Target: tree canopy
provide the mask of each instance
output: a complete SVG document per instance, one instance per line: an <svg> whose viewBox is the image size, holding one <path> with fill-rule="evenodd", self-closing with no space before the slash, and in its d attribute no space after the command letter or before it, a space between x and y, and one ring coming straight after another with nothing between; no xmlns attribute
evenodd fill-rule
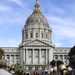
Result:
<svg viewBox="0 0 75 75"><path fill-rule="evenodd" d="M75 46L73 46L70 50L69 54L67 55L70 57L74 55L75 55Z"/></svg>
<svg viewBox="0 0 75 75"><path fill-rule="evenodd" d="M1 47L0 50L0 59L2 59L3 54L4 56L4 51Z"/></svg>
<svg viewBox="0 0 75 75"><path fill-rule="evenodd" d="M63 64L63 62L59 60L55 61L56 60L52 60L50 63L50 66L51 64L54 68L55 65L58 66L62 64Z"/></svg>
<svg viewBox="0 0 75 75"><path fill-rule="evenodd" d="M50 65L55 66L55 62L57 61L53 60L50 62Z"/></svg>

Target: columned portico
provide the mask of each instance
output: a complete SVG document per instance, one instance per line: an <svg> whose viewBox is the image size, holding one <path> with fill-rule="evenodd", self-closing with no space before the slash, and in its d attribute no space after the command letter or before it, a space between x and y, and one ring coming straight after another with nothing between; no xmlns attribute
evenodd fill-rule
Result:
<svg viewBox="0 0 75 75"><path fill-rule="evenodd" d="M41 70L42 69L42 67L45 67L48 64L48 62L50 62L51 61L51 49L47 47L44 46L42 47L42 46L41 47L39 46L39 47L37 46L36 47L25 47L23 48L23 60L22 60L22 63L24 63L24 65L27 67L26 69L28 69L29 65L32 66L32 69L35 70L35 68L37 66L37 67ZM40 67L38 67L38 64ZM25 50L27 50L25 51ZM28 65L28 67L27 66ZM37 65L35 66L35 65ZM33 43L32 43L33 44Z"/></svg>

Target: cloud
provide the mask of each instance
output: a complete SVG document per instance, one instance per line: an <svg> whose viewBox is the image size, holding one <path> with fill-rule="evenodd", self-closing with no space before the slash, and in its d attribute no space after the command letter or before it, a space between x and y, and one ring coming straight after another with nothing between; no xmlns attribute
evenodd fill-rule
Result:
<svg viewBox="0 0 75 75"><path fill-rule="evenodd" d="M75 43L74 39L75 41L75 34L74 36L75 32L75 24L74 17L73 16L69 17L65 16L66 17L55 16L57 15L53 16L55 15L51 16L47 16L50 26L51 27L52 27L53 34L52 32L53 36L52 38L53 40L54 44L55 42L55 46L73 46ZM65 40L65 45L64 43Z"/></svg>
<svg viewBox="0 0 75 75"><path fill-rule="evenodd" d="M0 39L0 47L15 47L16 46L17 47L19 45L20 41L19 40L9 39L10 40L6 39L8 40L2 39Z"/></svg>
<svg viewBox="0 0 75 75"><path fill-rule="evenodd" d="M66 4L66 6L63 5L63 6L61 5L59 8L59 5L55 5L50 3L51 4L46 5L48 6L44 5L45 7L44 11L47 16L49 23L52 28L53 34L52 32L53 37L52 38L55 45L56 43L56 46L62 46L64 45L63 41L66 40L72 44L73 44L75 43L74 39L75 41L75 34L74 36L75 32L75 28L74 30L75 26L75 16L72 15L75 15L71 13L75 13L75 12L73 12L75 8L74 7L75 5L72 5L71 3L70 8L68 4ZM4 4L6 5L0 5L0 11L3 11L5 12L3 13L0 12L0 25L6 25L6 26L11 25L15 25L13 26L18 25L22 25L24 26L25 21L30 14L31 14L33 10L31 6L30 8L30 4L32 6L33 3L30 3L34 1L29 0L31 1L15 0L7 0L10 2L6 3ZM4 46L13 45L11 46L16 46L16 43L18 46L19 42L15 39L16 40L10 38L9 40L4 40L6 39L0 40L1 44L2 43L1 47L2 45ZM20 5L15 8L14 3L15 4L16 4ZM11 26L10 26L8 30L8 32L10 32ZM20 6L24 8L22 8L18 7ZM63 8L63 7L64 6L65 8ZM49 1L51 0L47 0ZM12 4L13 2L14 4ZM72 10L71 8L72 6ZM0 27L1 29L1 26Z"/></svg>
<svg viewBox="0 0 75 75"><path fill-rule="evenodd" d="M65 14L65 10L62 8L52 5L51 5L49 9L50 12L60 14Z"/></svg>
<svg viewBox="0 0 75 75"><path fill-rule="evenodd" d="M13 24L13 23L16 24L20 24L18 25L22 24L20 25L24 24L26 19L29 15L31 11L32 10L28 7L29 5L30 4L24 3L24 8L19 8L21 7L16 8L11 4L10 3L10 2L6 3L4 4L6 5L0 5L0 11L3 11L1 12L0 13L0 25L4 25ZM23 4L21 0L11 0L9 1L14 2L18 4L23 6ZM8 5L8 3L9 3L9 4ZM29 9L29 10L28 11L28 9ZM25 13L25 11L26 11L26 12Z"/></svg>
<svg viewBox="0 0 75 75"><path fill-rule="evenodd" d="M3 18L0 18L0 24L4 25L7 24L5 25L10 24L12 25L13 23L18 24L22 24L23 22L23 18L21 17L15 17L17 18L13 17L14 18L10 17L9 18L7 17Z"/></svg>
<svg viewBox="0 0 75 75"><path fill-rule="evenodd" d="M62 43L60 42L54 42L56 48L57 47L61 47L62 45Z"/></svg>
<svg viewBox="0 0 75 75"><path fill-rule="evenodd" d="M72 38L70 37L75 37L74 33L75 31L74 27L75 29L75 24L74 19L73 21L71 17L70 19L64 18L58 18L56 17L52 19L52 17L50 17L50 22L51 20L53 24L51 25L53 29L53 31L61 36L64 36L62 35ZM60 33L59 34L59 32L60 32Z"/></svg>
<svg viewBox="0 0 75 75"><path fill-rule="evenodd" d="M22 1L20 0L10 0L10 1L15 3L21 6L22 8L23 6Z"/></svg>
<svg viewBox="0 0 75 75"><path fill-rule="evenodd" d="M0 5L0 11L7 11L11 9L11 7L2 5Z"/></svg>

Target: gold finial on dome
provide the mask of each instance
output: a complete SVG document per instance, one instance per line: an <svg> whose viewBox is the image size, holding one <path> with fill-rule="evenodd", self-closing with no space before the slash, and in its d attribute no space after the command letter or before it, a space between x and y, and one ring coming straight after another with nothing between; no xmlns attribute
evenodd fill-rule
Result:
<svg viewBox="0 0 75 75"><path fill-rule="evenodd" d="M39 0L36 0L36 3L34 7L34 13L40 12L40 7L38 1Z"/></svg>
<svg viewBox="0 0 75 75"><path fill-rule="evenodd" d="M36 3L38 3L38 0L36 0Z"/></svg>

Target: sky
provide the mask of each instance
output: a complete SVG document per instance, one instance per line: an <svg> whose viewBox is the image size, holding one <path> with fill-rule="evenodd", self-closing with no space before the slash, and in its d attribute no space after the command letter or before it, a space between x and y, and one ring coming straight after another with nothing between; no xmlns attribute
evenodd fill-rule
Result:
<svg viewBox="0 0 75 75"><path fill-rule="evenodd" d="M73 47L75 44L75 0L39 0L39 3L42 14L47 18L48 22L48 23L52 29L52 41L54 45L55 43L55 47ZM36 0L0 0L0 47L18 47L22 40L22 32L21 32L23 27L24 27L26 20L29 15L31 15L31 14L33 11Z"/></svg>

